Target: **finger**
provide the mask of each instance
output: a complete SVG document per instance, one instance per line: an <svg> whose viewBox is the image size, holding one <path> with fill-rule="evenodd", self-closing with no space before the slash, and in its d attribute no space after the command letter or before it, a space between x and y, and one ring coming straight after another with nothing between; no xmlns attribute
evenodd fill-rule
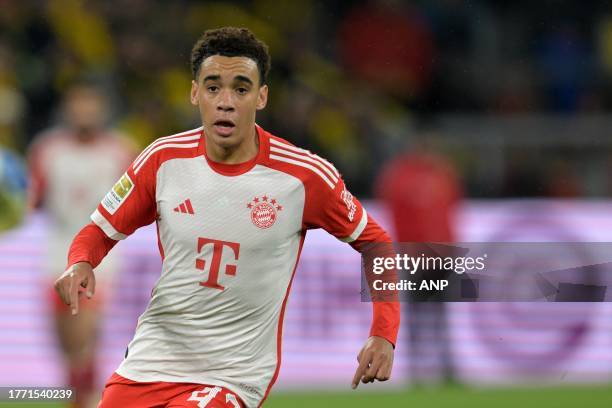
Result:
<svg viewBox="0 0 612 408"><path fill-rule="evenodd" d="M366 370L362 379L362 382L365 383L373 382L380 367L383 361L383 356L379 354L372 357L372 362Z"/></svg>
<svg viewBox="0 0 612 408"><path fill-rule="evenodd" d="M372 361L371 363L365 372L363 377L362 380L363 383L373 382L380 367L382 362L382 359L380 355L375 355L372 357Z"/></svg>
<svg viewBox="0 0 612 408"><path fill-rule="evenodd" d="M78 290L79 284L77 283L77 279L73 271L69 274L70 278L69 298L71 309L72 314L75 315L78 313Z"/></svg>
<svg viewBox="0 0 612 408"><path fill-rule="evenodd" d="M95 294L95 290L96 282L95 277L92 273L87 280L87 284L85 288L87 297L90 298Z"/></svg>
<svg viewBox="0 0 612 408"><path fill-rule="evenodd" d="M381 381L385 381L389 380L391 373L391 369L392 365L390 361L384 361L381 365L377 372L376 377L377 380Z"/></svg>
<svg viewBox="0 0 612 408"><path fill-rule="evenodd" d="M68 296L66 295L67 291L65 289L65 280L63 279L58 279L54 285L56 292L64 303L67 305L69 304Z"/></svg>
<svg viewBox="0 0 612 408"><path fill-rule="evenodd" d="M61 277L60 280L60 287L61 295L62 299L66 305L70 305L70 279L66 273L66 276Z"/></svg>
<svg viewBox="0 0 612 408"><path fill-rule="evenodd" d="M361 356L360 360L361 360L353 378L352 383L352 389L356 389L361 379L369 365L370 361L370 357L366 352L365 354Z"/></svg>
<svg viewBox="0 0 612 408"><path fill-rule="evenodd" d="M70 279L64 279L62 286L62 290L65 303L67 304L65 305L70 305Z"/></svg>
<svg viewBox="0 0 612 408"><path fill-rule="evenodd" d="M365 369L365 367L363 367L361 363L360 363L356 371L352 380L351 389L356 389L363 375L363 373Z"/></svg>

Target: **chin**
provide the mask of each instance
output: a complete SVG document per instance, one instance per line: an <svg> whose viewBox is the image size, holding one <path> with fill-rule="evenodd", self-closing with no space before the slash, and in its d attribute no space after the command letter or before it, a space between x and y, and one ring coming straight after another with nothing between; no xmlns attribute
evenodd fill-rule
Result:
<svg viewBox="0 0 612 408"><path fill-rule="evenodd" d="M240 139L236 136L238 135L233 134L229 136L222 136L212 132L212 139L214 143L221 147L226 148L231 148L236 146L240 143Z"/></svg>

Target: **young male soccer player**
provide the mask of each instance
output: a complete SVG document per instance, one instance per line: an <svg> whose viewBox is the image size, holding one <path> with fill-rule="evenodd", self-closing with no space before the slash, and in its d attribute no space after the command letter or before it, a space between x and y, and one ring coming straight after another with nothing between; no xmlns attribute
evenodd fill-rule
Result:
<svg viewBox="0 0 612 408"><path fill-rule="evenodd" d="M306 230L321 227L360 251L368 242L390 240L385 233L346 189L338 171L328 162L273 135L255 124L256 111L265 108L268 94L266 79L270 64L267 47L248 30L228 27L207 31L195 45L191 57L193 76L191 102L199 108L203 127L157 140L141 153L92 214L92 221L75 238L69 253L69 268L54 286L76 314L79 310L78 292L82 286L90 298L95 292L95 277L92 270L118 241L140 227L156 221L163 268L147 308L141 317L123 362L107 383L100 407L254 407L262 405L279 373L283 314ZM394 302L374 303L374 316L370 336L358 356L359 364L351 385L389 379L399 322L399 305Z"/></svg>

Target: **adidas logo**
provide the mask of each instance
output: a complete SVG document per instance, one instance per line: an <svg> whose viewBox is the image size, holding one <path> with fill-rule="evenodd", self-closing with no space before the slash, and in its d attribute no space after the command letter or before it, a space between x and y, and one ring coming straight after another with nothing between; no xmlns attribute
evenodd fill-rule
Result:
<svg viewBox="0 0 612 408"><path fill-rule="evenodd" d="M190 199L186 199L185 201L175 208L174 207L174 212L177 212L195 215Z"/></svg>

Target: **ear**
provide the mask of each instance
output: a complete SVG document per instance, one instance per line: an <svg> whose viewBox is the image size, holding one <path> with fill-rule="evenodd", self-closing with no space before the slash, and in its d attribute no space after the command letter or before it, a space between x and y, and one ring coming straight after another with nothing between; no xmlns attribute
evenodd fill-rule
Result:
<svg viewBox="0 0 612 408"><path fill-rule="evenodd" d="M258 109L256 110L261 110L265 108L267 104L268 96L268 85L264 85L260 87L258 97L257 104L256 108Z"/></svg>
<svg viewBox="0 0 612 408"><path fill-rule="evenodd" d="M192 80L192 84L191 88L190 97L191 104L195 106L198 106L198 98L199 84L194 80Z"/></svg>

